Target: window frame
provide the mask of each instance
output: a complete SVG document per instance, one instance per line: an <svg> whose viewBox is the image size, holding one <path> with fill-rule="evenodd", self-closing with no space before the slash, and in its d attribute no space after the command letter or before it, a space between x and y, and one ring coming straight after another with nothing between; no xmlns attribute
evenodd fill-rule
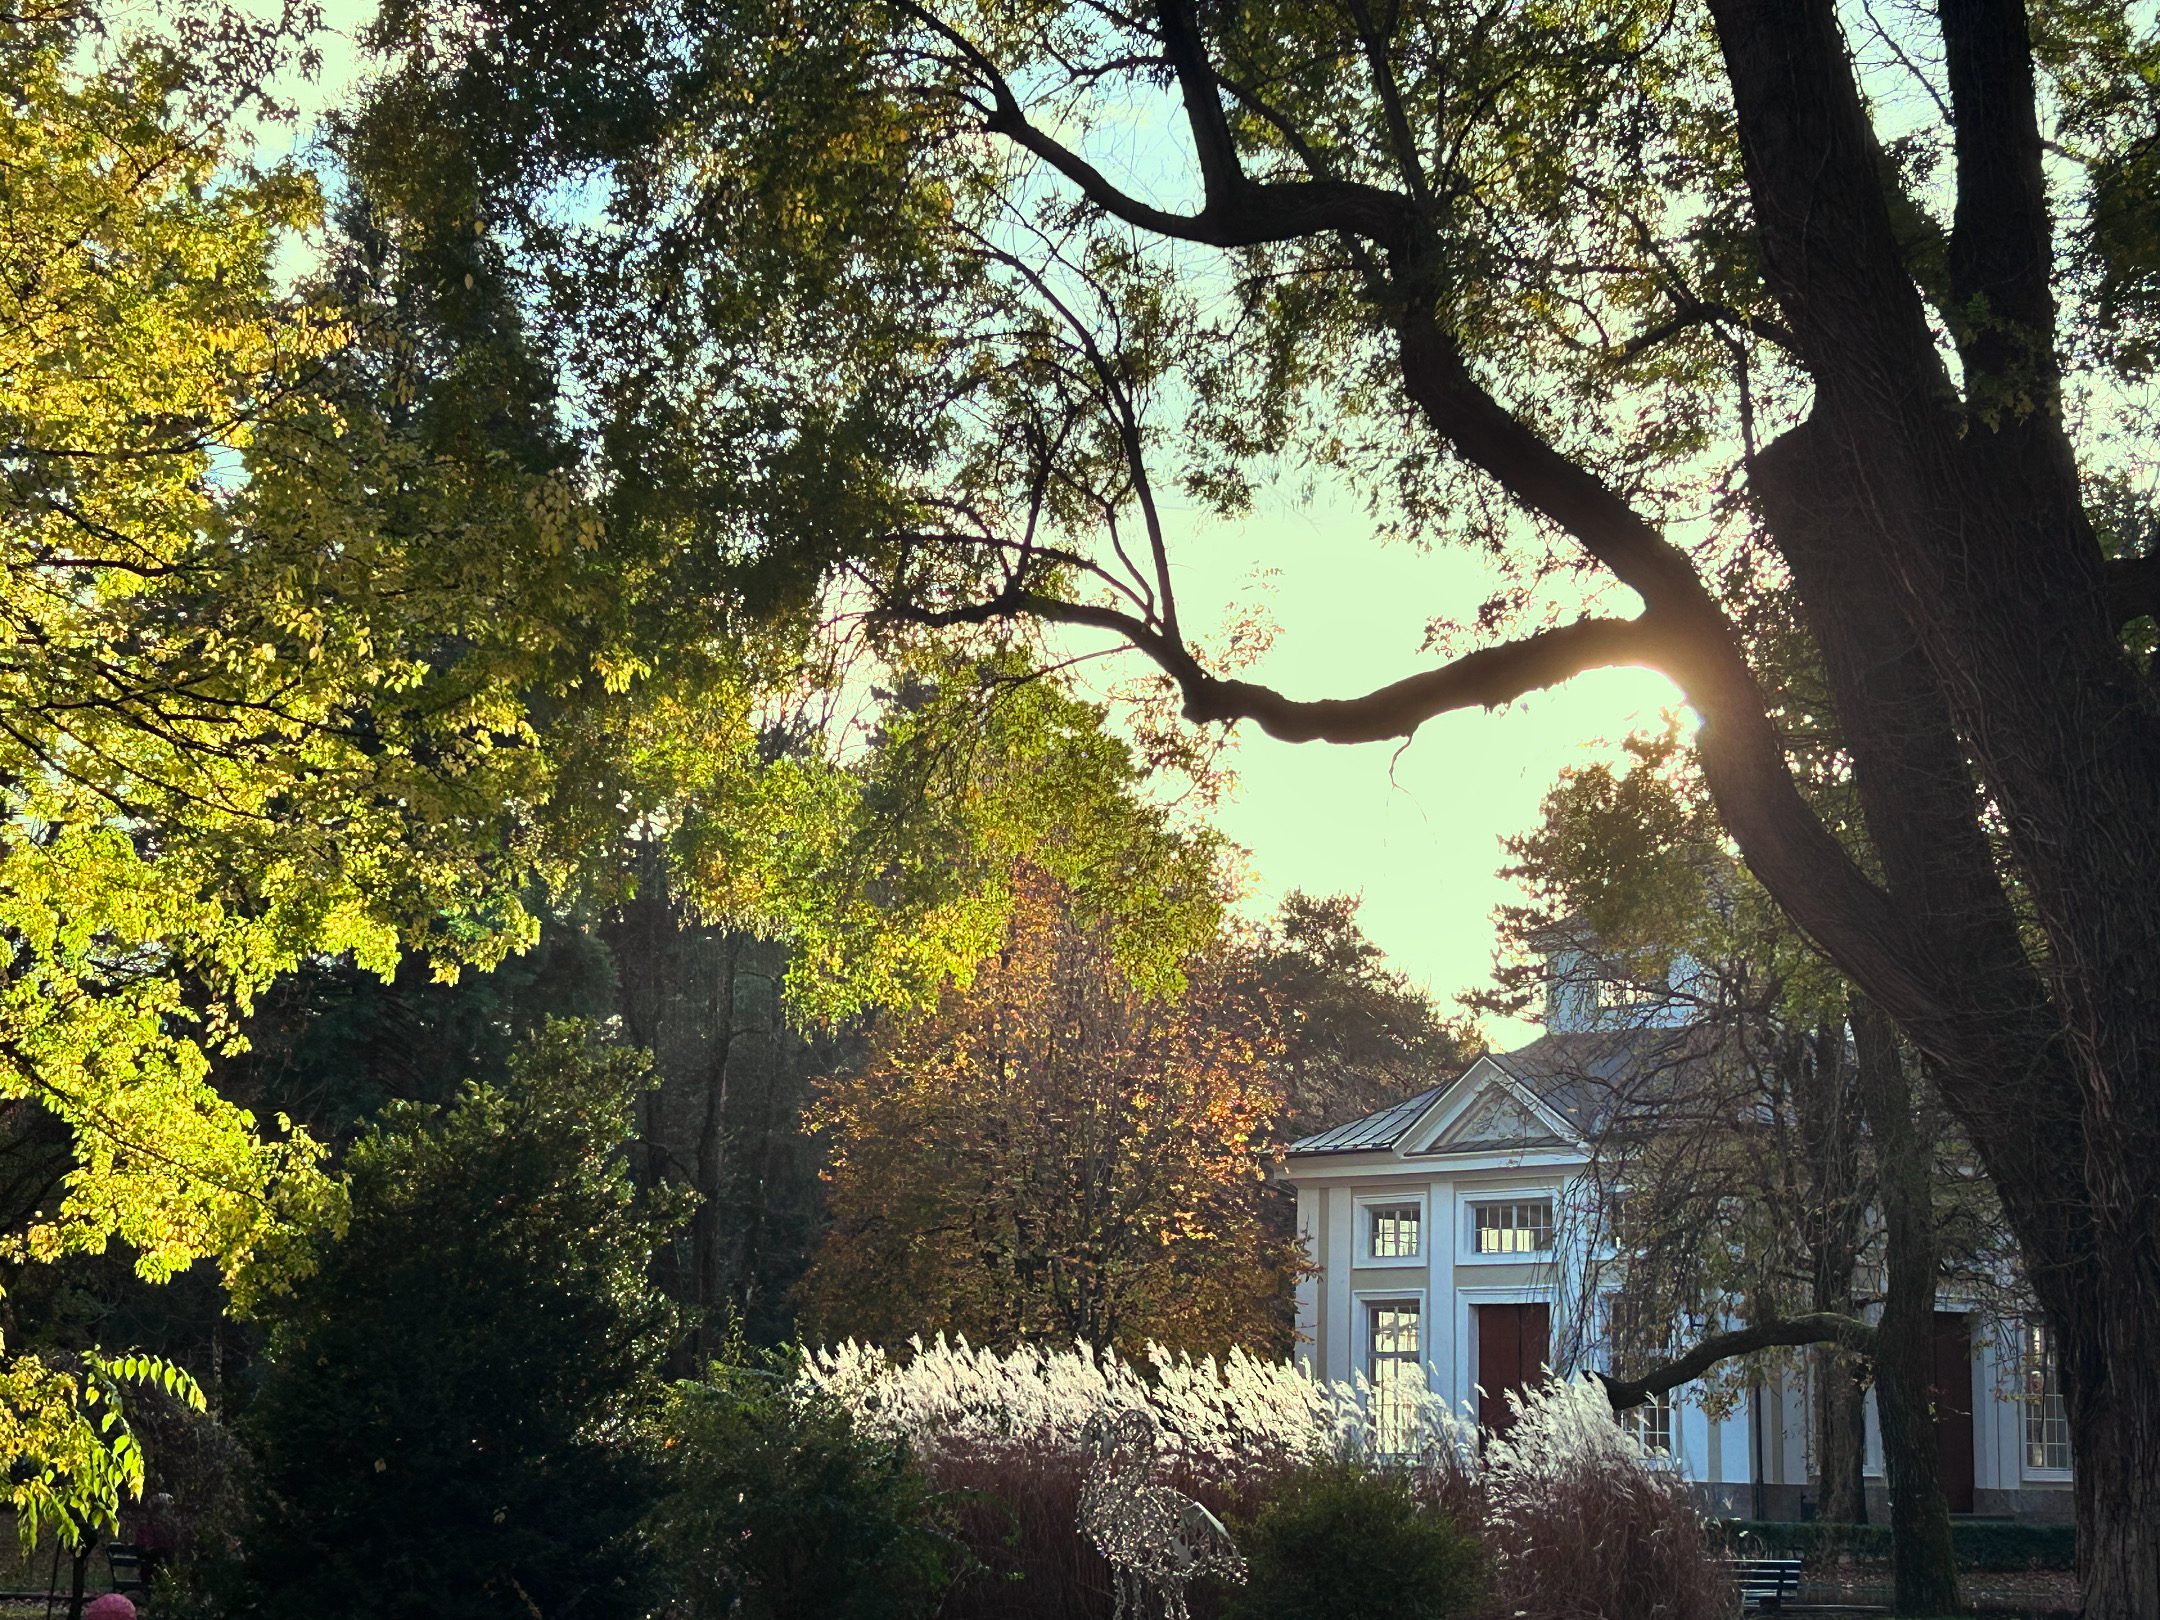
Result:
<svg viewBox="0 0 2160 1620"><path fill-rule="evenodd" d="M1431 1209L1427 1188L1396 1192L1368 1192L1355 1195L1354 1204L1356 1264L1360 1266L1417 1266L1426 1264L1430 1254ZM1383 1256L1375 1253L1376 1217L1380 1211L1412 1208L1416 1210L1417 1243L1411 1254Z"/></svg>
<svg viewBox="0 0 2160 1620"><path fill-rule="evenodd" d="M1677 1406L1671 1391L1667 1391L1622 1414L1623 1425L1643 1448L1646 1460L1654 1466L1673 1464L1679 1460ZM1657 1444L1651 1430L1663 1430L1662 1444Z"/></svg>
<svg viewBox="0 0 2160 1620"><path fill-rule="evenodd" d="M2072 1478L2069 1430L2052 1328L2043 1320L2027 1320L2019 1325L2019 1349L2021 1425L2019 1440L2020 1478L2041 1481L2066 1481ZM2059 1424L2062 1464L2033 1460L2036 1452L2044 1458L2054 1445L2048 1429ZM2035 1391L2030 1385L2037 1374L2043 1386Z"/></svg>
<svg viewBox="0 0 2160 1620"><path fill-rule="evenodd" d="M1377 1288L1353 1291L1357 1340L1355 1366L1377 1407L1394 1381L1381 1378L1382 1352L1378 1349L1379 1313L1383 1308L1409 1309L1414 1315L1415 1346L1410 1352L1390 1351L1384 1356L1389 1365L1408 1369L1407 1383L1428 1394L1432 1390L1432 1319L1427 1290ZM1407 1453L1407 1444L1395 1452L1387 1452L1387 1417L1376 1412L1375 1429L1385 1454Z"/></svg>
<svg viewBox="0 0 2160 1620"><path fill-rule="evenodd" d="M1459 1236L1461 1262L1480 1264L1551 1264L1559 1253L1561 1196L1558 1188L1546 1185L1515 1189L1497 1189L1483 1193L1465 1193L1460 1196L1463 1207ZM1479 1247L1478 1212L1483 1209L1540 1204L1547 1205L1549 1241L1547 1247L1534 1249L1486 1250ZM1515 1227L1501 1230L1536 1230L1532 1228Z"/></svg>

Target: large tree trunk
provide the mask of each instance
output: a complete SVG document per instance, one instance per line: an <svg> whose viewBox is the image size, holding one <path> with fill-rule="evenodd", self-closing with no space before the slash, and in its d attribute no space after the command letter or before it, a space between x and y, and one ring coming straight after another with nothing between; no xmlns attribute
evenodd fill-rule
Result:
<svg viewBox="0 0 2160 1620"><path fill-rule="evenodd" d="M1852 1020L1858 1057L1859 1093L1875 1140L1886 1245L1886 1289L1873 1358L1890 1498L1895 1599L1899 1614L1948 1615L1960 1611L1948 1508L1941 1485L1929 1390L1934 1378L1934 1308L1940 1249L1932 1209L1933 1133L1922 1129L1895 1037L1881 1012L1855 997Z"/></svg>
<svg viewBox="0 0 2160 1620"><path fill-rule="evenodd" d="M1867 1514L1864 1484L1865 1422L1865 1389L1850 1354L1834 1347L1820 1347L1811 1357L1816 1397L1816 1443L1819 1460L1818 1515L1824 1522L1847 1524L1866 1523Z"/></svg>
<svg viewBox="0 0 2160 1620"><path fill-rule="evenodd" d="M1824 537L1808 607L1831 662L1841 719L1912 715L1912 681L1866 683L1887 662L1925 665L1919 701L1944 713L1855 771L1887 879L1926 924L1944 1000L1972 992L1967 1012L1910 998L1847 950L1843 961L1921 1048L2001 1191L2037 1291L2064 1341L2066 1386L2094 1379L2072 1431L2089 1620L2160 1620L2160 1404L2149 1384L2160 1320L2160 1204L2150 1193L2160 1146L2160 727L2151 688L2121 650L2054 391L2051 237L2022 7L2007 0L1945 0L1941 10L1959 169L1945 309L1988 315L1955 335L1964 365L1962 401L1936 359L1925 317L1888 223L1873 137L1827 0L1714 0L1771 281L1818 385L1811 435L1858 521ZM1953 837L1942 789L1952 760L1978 768L2019 869L2029 918L2045 933L2048 980L2041 995L2019 986L2002 905L1982 892L1969 815ZM1882 628L1850 637L1863 656L1837 664L1836 633L1858 619ZM1802 534L1772 516L1781 547ZM1786 553L1804 571L1807 546Z"/></svg>
<svg viewBox="0 0 2160 1620"><path fill-rule="evenodd" d="M2160 1361L2149 1343L2110 1352L2116 1359L2105 1390L2081 1398L2074 1383L2067 1390L2074 1457L2080 1578L2088 1617L2160 1615L2160 1488L2156 1488L2155 1446L2160 1443ZM2160 1318L2150 1303L2139 1316L2146 1321ZM2113 1312L2119 1323L2132 1319L2132 1311Z"/></svg>
<svg viewBox="0 0 2160 1620"><path fill-rule="evenodd" d="M1895 1609L1901 1615L1929 1616L1959 1613L1956 1571L1948 1511L1940 1483L1932 1409L1927 1393L1933 1369L1932 1285L1923 1300L1910 1288L1901 1290L1892 1284L1879 1328L1875 1361L1877 1398L1889 1491Z"/></svg>

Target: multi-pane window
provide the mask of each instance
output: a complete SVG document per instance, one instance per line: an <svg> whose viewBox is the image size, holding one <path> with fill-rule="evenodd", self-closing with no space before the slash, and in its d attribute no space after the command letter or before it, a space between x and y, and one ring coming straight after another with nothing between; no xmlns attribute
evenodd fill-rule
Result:
<svg viewBox="0 0 2160 1620"><path fill-rule="evenodd" d="M1553 1200L1547 1198L1496 1203L1473 1205L1474 1252L1485 1255L1542 1253L1553 1249Z"/></svg>
<svg viewBox="0 0 2160 1620"><path fill-rule="evenodd" d="M1673 1410L1669 1393L1652 1397L1648 1402L1628 1410L1624 1415L1624 1422L1645 1451L1654 1455L1669 1456L1673 1449Z"/></svg>
<svg viewBox="0 0 2160 1620"><path fill-rule="evenodd" d="M1373 1206L1369 1208L1371 1257L1376 1260L1414 1259L1419 1255L1420 1205L1411 1204Z"/></svg>
<svg viewBox="0 0 2160 1620"><path fill-rule="evenodd" d="M1368 1303L1369 1349L1367 1375L1372 1388L1378 1442L1382 1452L1399 1453L1412 1449L1416 1425L1417 1397L1426 1387L1421 1363L1420 1304L1415 1300L1396 1300Z"/></svg>
<svg viewBox="0 0 2160 1620"><path fill-rule="evenodd" d="M2060 1377L2058 1360L2052 1333L2043 1323L2027 1323L2024 1332L2024 1356L2026 1372L2026 1467L2035 1470L2067 1471L2071 1466L2069 1430Z"/></svg>

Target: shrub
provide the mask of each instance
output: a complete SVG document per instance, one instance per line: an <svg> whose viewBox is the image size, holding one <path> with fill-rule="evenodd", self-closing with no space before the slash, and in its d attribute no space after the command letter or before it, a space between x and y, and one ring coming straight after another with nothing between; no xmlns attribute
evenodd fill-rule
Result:
<svg viewBox="0 0 2160 1620"><path fill-rule="evenodd" d="M1379 1445L1364 1386L1320 1381L1292 1362L1263 1360L1238 1350L1219 1360L1152 1351L1146 1373L1114 1354L1079 1345L1063 1351L1025 1347L1003 1354L942 1338L900 1359L852 1342L807 1357L802 1381L844 1406L867 1432L908 1444L949 1504L952 1523L976 1565L946 1601L944 1620L1099 1620L1113 1609L1108 1565L1077 1531L1077 1499L1089 1462L1079 1440L1088 1419L1101 1411L1145 1407L1156 1417L1165 1450L1156 1476L1228 1520L1248 1518L1282 1477L1316 1462L1373 1457ZM1422 1478L1463 1487L1472 1450L1470 1426L1437 1397L1426 1396L1406 1415ZM1191 1596L1195 1620L1217 1613L1219 1592L1197 1585Z"/></svg>
<svg viewBox="0 0 2160 1620"><path fill-rule="evenodd" d="M1655 1466L1615 1420L1601 1386L1588 1380L1554 1382L1526 1396L1509 1396L1516 1420L1507 1434L1488 1443L1483 1479L1496 1610L1517 1620L1725 1620L1738 1611L1738 1595L1727 1568L1711 1555L1706 1526L1681 1476Z"/></svg>
<svg viewBox="0 0 2160 1620"><path fill-rule="evenodd" d="M1078 1531L1079 1494L1089 1460L1075 1448L1057 1444L952 1442L932 1450L925 1463L951 1505L952 1523L970 1553L971 1567L949 1598L943 1620L1095 1620L1111 1612L1109 1566Z"/></svg>
<svg viewBox="0 0 2160 1620"><path fill-rule="evenodd" d="M349 1153L351 1219L343 1237L317 1240L314 1272L265 1309L271 1323L269 1370L248 1422L257 1439L259 1499L247 1563L262 1611L332 1620L490 1620L526 1613L626 1620L646 1614L646 1563L633 1539L657 1480L631 1443L673 1318L647 1276L653 1245L670 1217L634 1192L622 1152L645 1073L630 1054L594 1043L577 1027L557 1023L515 1060L505 1086L472 1086L448 1112L397 1107Z"/></svg>
<svg viewBox="0 0 2160 1620"><path fill-rule="evenodd" d="M2073 1570L2076 1565L2076 1537L2074 1524L1974 1523L1952 1524L1952 1543L1960 1566L1971 1570L2008 1571L2035 1569Z"/></svg>
<svg viewBox="0 0 2160 1620"><path fill-rule="evenodd" d="M912 1620L935 1612L959 1562L952 1539L939 1530L934 1492L901 1444L864 1435L835 1401L795 1382L789 1357L777 1356L714 1366L707 1382L678 1385L661 1420L670 1489L652 1519L652 1540L671 1593L670 1612L697 1620L810 1620Z"/></svg>
<svg viewBox="0 0 2160 1620"><path fill-rule="evenodd" d="M1475 1612L1485 1595L1484 1556L1476 1538L1445 1511L1421 1498L1409 1473L1342 1462L1311 1466L1289 1477L1238 1536L1249 1567L1248 1583L1230 1604L1233 1620L1447 1620Z"/></svg>
<svg viewBox="0 0 2160 1620"><path fill-rule="evenodd" d="M2075 1567L2075 1527L2070 1524L2033 1524L1958 1522L1951 1526L1953 1547L1959 1567L1976 1571L2069 1570ZM1794 1556L1814 1560L1846 1556L1865 1561L1888 1561L1893 1550L1888 1526L1847 1524L1825 1521L1794 1522L1728 1520L1718 1527L1729 1544L1746 1535L1749 1549L1765 1556Z"/></svg>

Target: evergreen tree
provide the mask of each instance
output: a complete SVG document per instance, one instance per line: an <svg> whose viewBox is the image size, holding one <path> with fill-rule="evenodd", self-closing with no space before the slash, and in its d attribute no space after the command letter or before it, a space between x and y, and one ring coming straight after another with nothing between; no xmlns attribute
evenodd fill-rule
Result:
<svg viewBox="0 0 2160 1620"><path fill-rule="evenodd" d="M314 1271L264 1308L272 1318L270 1368L251 1416L261 1458L260 1498L247 1575L261 1611L371 1617L643 1614L642 1565L630 1536L655 1499L657 1478L632 1444L640 1404L652 1391L672 1314L646 1276L649 1259L673 1212L633 1192L624 1147L645 1073L629 1053L598 1044L578 1025L554 1023L512 1061L505 1085L473 1084L447 1113L397 1103L349 1154L351 1218L343 1237L318 1243Z"/></svg>

